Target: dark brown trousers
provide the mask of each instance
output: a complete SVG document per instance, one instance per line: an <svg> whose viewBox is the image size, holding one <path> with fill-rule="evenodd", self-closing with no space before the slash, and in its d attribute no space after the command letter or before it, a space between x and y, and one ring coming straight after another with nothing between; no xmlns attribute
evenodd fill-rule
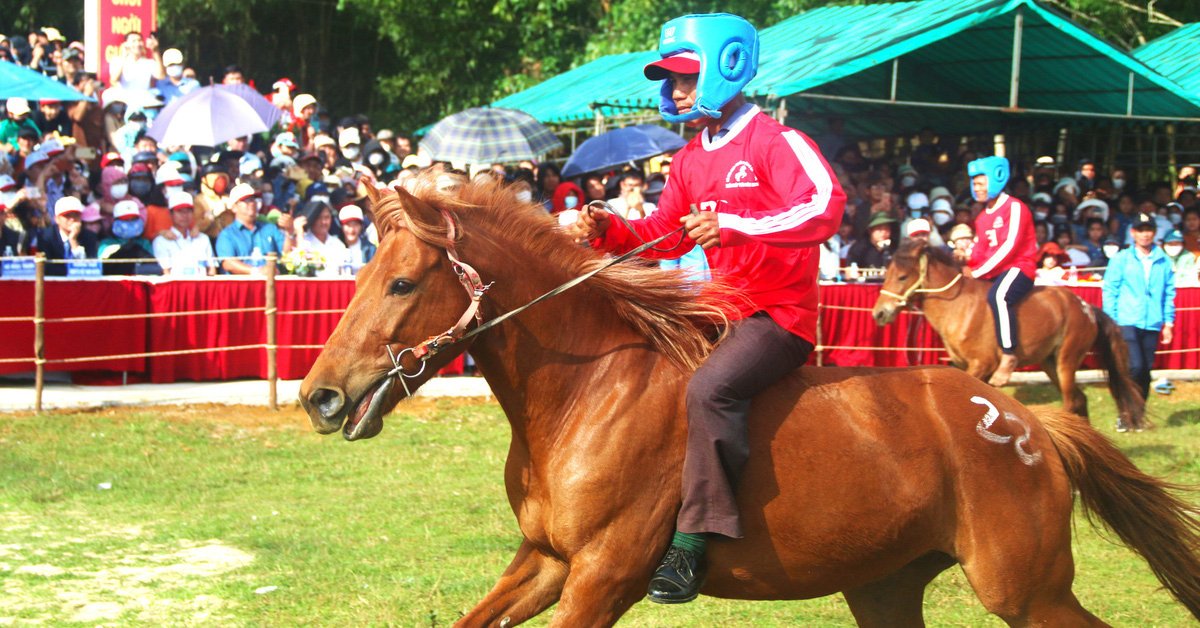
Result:
<svg viewBox="0 0 1200 628"><path fill-rule="evenodd" d="M686 533L714 533L733 538L742 538L742 531L734 494L749 454L747 420L751 398L806 362L813 347L812 343L784 329L764 312L759 312L734 324L729 334L697 370L689 381L686 403L689 432L683 472L682 507L677 520L677 530Z"/></svg>

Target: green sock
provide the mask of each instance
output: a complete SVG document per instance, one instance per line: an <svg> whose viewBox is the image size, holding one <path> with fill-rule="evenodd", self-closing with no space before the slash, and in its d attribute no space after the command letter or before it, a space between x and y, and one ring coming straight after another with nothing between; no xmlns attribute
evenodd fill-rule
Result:
<svg viewBox="0 0 1200 628"><path fill-rule="evenodd" d="M706 541L706 535L702 534L684 533L676 531L674 534L671 545L677 547L701 554L705 553Z"/></svg>

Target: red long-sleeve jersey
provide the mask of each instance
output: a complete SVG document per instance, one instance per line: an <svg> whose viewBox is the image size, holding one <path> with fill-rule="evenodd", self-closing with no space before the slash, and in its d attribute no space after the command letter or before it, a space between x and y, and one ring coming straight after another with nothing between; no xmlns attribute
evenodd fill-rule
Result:
<svg viewBox="0 0 1200 628"><path fill-rule="evenodd" d="M836 233L842 219L846 198L835 176L812 140L755 109L733 122L727 134L713 141L706 130L674 155L671 172L656 211L644 219L630 221L633 232L618 220L613 220L604 236L592 244L611 252L625 252L680 227L680 218L694 206L699 210L718 212L721 246L705 251L713 275L743 291L752 302L738 305L740 318L765 310L779 325L815 344L819 250L815 248ZM676 258L691 250L696 243L682 236L678 245L667 252L646 251L647 257ZM664 248L678 241L671 237L657 248Z"/></svg>
<svg viewBox="0 0 1200 628"><path fill-rule="evenodd" d="M1016 267L1031 279L1035 279L1037 247L1036 235L1031 212L1022 202L1002 193L992 208L980 212L975 221L976 237L969 264L975 277L986 279L994 278L1011 268Z"/></svg>

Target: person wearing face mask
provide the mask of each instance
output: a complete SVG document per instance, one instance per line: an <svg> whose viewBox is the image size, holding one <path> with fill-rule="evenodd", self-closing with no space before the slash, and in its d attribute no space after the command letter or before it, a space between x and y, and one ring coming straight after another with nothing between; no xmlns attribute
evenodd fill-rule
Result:
<svg viewBox="0 0 1200 628"><path fill-rule="evenodd" d="M898 191L902 193L915 187L918 181L918 174L915 168L906 164L899 167L897 171L898 179Z"/></svg>
<svg viewBox="0 0 1200 628"><path fill-rule="evenodd" d="M211 237L216 237L236 219L229 211L230 207L226 196L231 188L229 175L216 163L209 163L200 168L199 193L195 198L196 224L200 231Z"/></svg>
<svg viewBox="0 0 1200 628"><path fill-rule="evenodd" d="M196 79L184 76L183 56L180 50L173 48L162 53L162 61L165 67L166 77L156 80L155 85L165 105L169 105L174 100L200 87L200 83Z"/></svg>
<svg viewBox="0 0 1200 628"><path fill-rule="evenodd" d="M1126 171L1122 168L1114 168L1109 176L1114 190L1118 193L1123 193L1126 189L1128 185L1128 180Z"/></svg>
<svg viewBox="0 0 1200 628"><path fill-rule="evenodd" d="M133 158L137 151L135 146L139 135L143 133L147 126L148 117L142 108L133 106L127 106L124 119L125 124L111 133L110 141L113 147L124 159L128 163L133 163Z"/></svg>
<svg viewBox="0 0 1200 628"><path fill-rule="evenodd" d="M1175 274L1176 283L1186 283L1194 286L1198 279L1198 270L1197 256L1184 248L1182 233L1177 229L1172 229L1164 238L1162 248L1164 253L1167 257Z"/></svg>
<svg viewBox="0 0 1200 628"><path fill-rule="evenodd" d="M140 208L144 207L141 201L129 194L129 183L126 173L118 166L110 165L101 170L100 183L98 187L99 198L88 206L97 210L101 216L105 231L110 231L114 216L114 208L117 201L132 200Z"/></svg>
<svg viewBox="0 0 1200 628"><path fill-rule="evenodd" d="M342 130L338 136L338 143L342 158L335 162L335 168L344 166L353 169L354 167L363 163L361 151L361 141L359 129L355 127L350 127Z"/></svg>
<svg viewBox="0 0 1200 628"><path fill-rule="evenodd" d="M111 236L100 241L98 248L99 259L147 259L152 257L152 247L150 241L143 237L145 223L136 204L131 201L119 201L114 208L114 218ZM103 266L103 275L161 274L161 269L155 264L144 266L140 263L108 263Z"/></svg>
<svg viewBox="0 0 1200 628"><path fill-rule="evenodd" d="M362 236L364 220L362 210L357 206L352 204L344 207L340 210L338 217L342 227L342 242L345 247L345 263L342 268L342 274L356 275L360 269L374 257L377 247Z"/></svg>
<svg viewBox="0 0 1200 628"><path fill-rule="evenodd" d="M569 181L560 183L554 190L551 205L551 214L557 214L566 210L577 210L580 206L583 193L580 187Z"/></svg>
<svg viewBox="0 0 1200 628"><path fill-rule="evenodd" d="M1106 259L1104 265L1106 266L1123 248L1116 236L1110 234L1105 236L1102 242L1102 251Z"/></svg>
<svg viewBox="0 0 1200 628"><path fill-rule="evenodd" d="M0 123L0 145L3 145L8 152L14 152L18 151L17 139L19 131L23 128L29 129L36 137L41 138L41 131L30 118L31 111L27 99L13 96L6 101L6 119Z"/></svg>
<svg viewBox="0 0 1200 628"><path fill-rule="evenodd" d="M1132 224L1134 245L1118 253L1111 259L1106 270L1102 287L1103 310L1121 327L1123 336L1129 347L1130 376L1138 386L1144 398L1148 395L1157 344L1168 345L1172 343L1175 314L1175 277L1166 254L1153 243L1157 227L1153 214L1140 213ZM1125 425L1118 418L1117 431L1122 432L1132 429L1141 429L1140 425Z"/></svg>

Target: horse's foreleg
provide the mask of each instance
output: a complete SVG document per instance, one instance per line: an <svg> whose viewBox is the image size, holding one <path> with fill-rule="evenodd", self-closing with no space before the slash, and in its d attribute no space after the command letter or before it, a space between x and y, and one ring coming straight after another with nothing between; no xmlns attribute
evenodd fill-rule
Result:
<svg viewBox="0 0 1200 628"><path fill-rule="evenodd" d="M558 601L568 574L567 565L559 560L543 555L527 539L521 545L512 562L487 596L455 624L455 628L506 628L517 625L540 613Z"/></svg>
<svg viewBox="0 0 1200 628"><path fill-rule="evenodd" d="M932 552L917 559L883 579L842 592L859 628L919 628L925 625L923 617L923 598L926 586L941 572L954 565L956 561L948 555L941 552Z"/></svg>
<svg viewBox="0 0 1200 628"><path fill-rule="evenodd" d="M968 362L965 370L969 375L978 379L986 381L989 376L997 369L997 362L991 359L987 360L971 359Z"/></svg>
<svg viewBox="0 0 1200 628"><path fill-rule="evenodd" d="M655 563L663 549L646 537L642 544L630 543L628 533L623 537L610 533L608 542L600 541L571 557L570 572L559 603L554 612L551 628L606 628L614 625L631 606L645 596ZM622 542L614 542L618 537Z"/></svg>

